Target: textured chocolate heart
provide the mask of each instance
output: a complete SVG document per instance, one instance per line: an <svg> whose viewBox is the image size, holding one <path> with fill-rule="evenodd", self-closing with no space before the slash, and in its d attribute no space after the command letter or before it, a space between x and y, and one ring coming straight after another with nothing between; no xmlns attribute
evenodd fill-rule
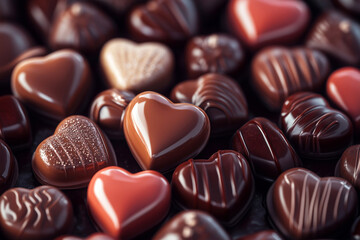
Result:
<svg viewBox="0 0 360 240"><path fill-rule="evenodd" d="M101 52L100 59L101 67L108 84L112 87L121 90L126 90L136 92L141 92L147 90L162 91L166 89L169 85L171 83L174 65L174 58L170 49L163 44L155 43L151 43L137 44L126 39L114 39L105 44Z"/></svg>
<svg viewBox="0 0 360 240"><path fill-rule="evenodd" d="M255 184L249 164L241 154L234 151L226 150L224 151L219 151L214 154L207 160L190 160L180 165L175 169L172 179L172 186L174 197L179 205L184 208L204 210L208 212L226 224L231 226L235 224L247 211L254 194Z"/></svg>
<svg viewBox="0 0 360 240"><path fill-rule="evenodd" d="M60 191L54 187L46 186L41 186L31 190L23 188L14 188L7 191L0 196L0 209L1 213L0 218L0 227L9 239L29 240L38 239L50 240L59 235L67 232L72 227L73 211L70 200Z"/></svg>
<svg viewBox="0 0 360 240"><path fill-rule="evenodd" d="M167 214L170 206L171 198L170 186L166 179L160 174L154 171L144 171L136 174L132 174L121 168L117 167L109 167L96 173L89 184L87 196L88 205L92 216L99 227L108 234L118 239L130 239L146 231L160 222Z"/></svg>
<svg viewBox="0 0 360 240"><path fill-rule="evenodd" d="M15 69L12 76L12 90L15 96L21 100L33 110L41 114L56 120L60 120L76 112L86 103L86 99L91 89L92 84L90 70L86 59L74 51L70 50L62 50L53 53L45 57L28 59L20 63Z"/></svg>
<svg viewBox="0 0 360 240"><path fill-rule="evenodd" d="M350 183L343 179L334 177L321 178L309 170L301 168L293 168L280 175L267 194L267 206L269 214L273 223L285 236L291 239L313 239L331 237L339 235L342 229L352 223L357 213L357 193Z"/></svg>
<svg viewBox="0 0 360 240"><path fill-rule="evenodd" d="M198 16L195 4L192 0L151 0L146 4L138 7L131 12L129 21L130 31L134 38L140 41L158 41L172 44L182 42L186 40L197 33L198 29Z"/></svg>
<svg viewBox="0 0 360 240"><path fill-rule="evenodd" d="M144 169L151 169L161 171L166 171L176 167L180 163L200 153L207 143L210 133L210 125L209 120L206 114L202 109L190 104L174 104L164 96L154 92L145 92L136 96L130 103L127 108L124 119L124 129L125 137L132 153L140 166Z"/></svg>
<svg viewBox="0 0 360 240"><path fill-rule="evenodd" d="M56 129L54 135L49 137L39 144L33 156L32 165L36 177L42 184L47 184L66 189L86 187L92 176L99 170L112 165L116 165L116 157L112 146L110 142L107 138L93 121L83 116L72 116L63 120Z"/></svg>

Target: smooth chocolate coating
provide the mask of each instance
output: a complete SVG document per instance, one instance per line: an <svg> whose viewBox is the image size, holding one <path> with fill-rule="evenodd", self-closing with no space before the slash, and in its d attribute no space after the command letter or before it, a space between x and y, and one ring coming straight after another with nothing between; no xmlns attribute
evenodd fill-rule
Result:
<svg viewBox="0 0 360 240"><path fill-rule="evenodd" d="M309 47L321 50L341 65L360 65L360 55L357 53L360 52L360 24L359 24L350 18L338 12L332 11L331 12L327 12L320 16L315 23L307 38L306 45Z"/></svg>
<svg viewBox="0 0 360 240"><path fill-rule="evenodd" d="M266 201L268 212L273 223L287 238L294 239L314 239L332 237L338 236L349 227L356 216L358 201L356 190L344 179L333 177L329 177L321 178L309 170L301 168L293 168L280 175L268 192Z"/></svg>
<svg viewBox="0 0 360 240"><path fill-rule="evenodd" d="M72 236L66 235L68 236L62 236L55 239L56 240L116 240L116 238L114 238L106 234L102 233L95 233L85 238L83 238Z"/></svg>
<svg viewBox="0 0 360 240"><path fill-rule="evenodd" d="M360 145L353 145L346 149L343 153L336 167L336 171L335 172L336 176L342 177L343 178L347 180L359 191L360 191L360 166L359 162L360 154Z"/></svg>
<svg viewBox="0 0 360 240"><path fill-rule="evenodd" d="M319 51L301 47L290 49L283 47L270 47L263 50L256 55L252 63L252 84L258 95L270 110L277 111L281 110L282 105L286 98L295 92L304 91L319 91L323 85L330 71L330 65L326 56Z"/></svg>
<svg viewBox="0 0 360 240"><path fill-rule="evenodd" d="M101 51L100 58L100 65L106 81L109 86L121 90L137 92L137 93L149 90L158 91L160 92L166 90L172 81L172 77L175 63L173 54L168 47L162 44L153 42L138 44L129 40L121 38L117 38L107 42Z"/></svg>
<svg viewBox="0 0 360 240"><path fill-rule="evenodd" d="M117 163L116 157L111 143L94 122L86 117L80 116L70 116L62 121L57 127L54 134L40 143L37 148L33 156L32 162L32 166L35 176L40 183L50 185L64 189L73 189L86 187L93 175L99 170L109 166L116 165Z"/></svg>
<svg viewBox="0 0 360 240"><path fill-rule="evenodd" d="M235 134L232 141L233 149L239 152L246 157L252 167L254 175L259 178L268 181L274 181L283 172L291 168L301 166L301 162L296 153L280 129L272 122L265 118L258 117L251 120L241 127Z"/></svg>
<svg viewBox="0 0 360 240"><path fill-rule="evenodd" d="M16 24L8 22L0 22L0 84L8 84L10 79L11 73L17 64L25 59L46 54L46 50L41 47L34 47L34 41L27 31L20 26Z"/></svg>
<svg viewBox="0 0 360 240"><path fill-rule="evenodd" d="M188 74L188 77L192 78L196 78L204 74L209 73L231 74L237 72L240 68L244 61L244 52L238 40L229 35L223 34L214 34L206 36L199 36L192 39L188 44L186 48L186 62Z"/></svg>
<svg viewBox="0 0 360 240"><path fill-rule="evenodd" d="M17 18L17 12L16 5L14 0L1 0L0 3L0 20L7 20L12 19L12 20Z"/></svg>
<svg viewBox="0 0 360 240"><path fill-rule="evenodd" d="M193 0L150 0L144 5L139 6L132 11L129 18L129 26L131 35L138 41L144 42L147 41L155 41L173 44L182 43L198 32L198 15L196 7Z"/></svg>
<svg viewBox="0 0 360 240"><path fill-rule="evenodd" d="M73 4L57 17L50 30L49 37L49 44L53 50L69 48L85 53L83 54L95 54L101 48L104 43L114 36L116 30L116 26L112 19L110 18L94 5L87 3L80 2Z"/></svg>
<svg viewBox="0 0 360 240"><path fill-rule="evenodd" d="M0 190L0 194L1 194L9 188L14 186L18 178L18 165L16 160L11 150L7 144L2 140L0 140Z"/></svg>
<svg viewBox="0 0 360 240"><path fill-rule="evenodd" d="M11 239L27 240L38 239L50 240L59 235L65 233L71 228L72 224L73 211L71 202L63 193L54 187L46 186L41 186L31 190L23 188L14 188L7 191L0 196L0 227L7 237Z"/></svg>
<svg viewBox="0 0 360 240"><path fill-rule="evenodd" d="M307 92L299 92L288 97L283 106L281 113L281 123L283 131L295 148L300 156L309 159L319 159L337 159L342 153L353 141L353 127L349 118L344 114L330 107L325 98L318 94Z"/></svg>
<svg viewBox="0 0 360 240"><path fill-rule="evenodd" d="M357 0L333 0L336 6L340 7L343 10L355 17L358 17L359 19L360 13L360 2Z"/></svg>
<svg viewBox="0 0 360 240"><path fill-rule="evenodd" d="M229 240L231 239L227 233L219 223L210 215L204 212L195 210L191 210L187 211L184 211L176 215L161 228L152 239L155 240L171 240L169 239L178 240Z"/></svg>
<svg viewBox="0 0 360 240"><path fill-rule="evenodd" d="M2 139L13 148L16 148L29 145L31 143L32 137L30 122L27 113L25 109L18 99L11 95L5 95L0 97L0 138Z"/></svg>
<svg viewBox="0 0 360 240"><path fill-rule="evenodd" d="M248 209L251 201L253 197L255 188L254 181L251 171L250 166L244 157L240 153L229 150L215 152L208 160L197 160L191 159L181 164L175 170L172 179L172 186L174 198L177 204L184 208L191 209L197 209L205 211L214 216L225 224L231 226L237 223L244 215Z"/></svg>
<svg viewBox="0 0 360 240"><path fill-rule="evenodd" d="M124 131L126 140L133 155L142 169L150 169L164 172L172 169L182 162L198 155L205 146L208 140L210 133L210 122L205 112L201 109L193 105L184 103L178 104L174 104L164 96L154 92L143 92L135 97L128 106L124 118Z"/></svg>
<svg viewBox="0 0 360 240"><path fill-rule="evenodd" d="M59 121L70 115L80 111L89 95L92 83L90 69L87 60L78 53L72 50L61 50L44 57L32 58L24 61L17 65L12 74L12 90L15 96L34 111L48 117Z"/></svg>
<svg viewBox="0 0 360 240"><path fill-rule="evenodd" d="M90 112L90 118L106 133L109 138L116 139L124 137L123 128L123 122L125 110L129 103L135 96L132 92L126 91L122 91L115 89L108 89L98 94L94 100L91 107Z"/></svg>
<svg viewBox="0 0 360 240"><path fill-rule="evenodd" d="M285 240L279 234L272 230L265 230L253 234L247 235L237 239L238 240Z"/></svg>
<svg viewBox="0 0 360 240"><path fill-rule="evenodd" d="M233 132L233 131L241 126L248 118L248 111L247 102L240 86L233 80L225 76L217 74L206 74L195 80L184 81L175 86L171 93L171 100L175 102L190 103L202 108L208 116L210 121L212 134L216 135Z"/></svg>

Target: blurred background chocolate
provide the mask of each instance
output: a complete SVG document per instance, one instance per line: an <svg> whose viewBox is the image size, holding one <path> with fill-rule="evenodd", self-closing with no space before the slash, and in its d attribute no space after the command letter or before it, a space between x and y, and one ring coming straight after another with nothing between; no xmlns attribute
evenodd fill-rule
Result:
<svg viewBox="0 0 360 240"><path fill-rule="evenodd" d="M272 230L264 230L266 231L261 231L253 234L247 235L243 237L238 238L237 240L284 240L284 238L276 232Z"/></svg>
<svg viewBox="0 0 360 240"><path fill-rule="evenodd" d="M201 16L203 16L207 18L211 21L211 19L210 18L214 15L212 14L216 14L218 10L227 3L227 0L194 0L195 3L199 12L200 12Z"/></svg>
<svg viewBox="0 0 360 240"><path fill-rule="evenodd" d="M355 17L360 17L360 2L357 0L333 0L334 4L338 7L342 9L348 13Z"/></svg>
<svg viewBox="0 0 360 240"><path fill-rule="evenodd" d="M352 226L351 233L351 240L359 240L360 238L360 217L358 217L354 222Z"/></svg>
<svg viewBox="0 0 360 240"><path fill-rule="evenodd" d="M78 237L72 236L66 235L68 236L62 236L55 239L56 240L116 240L116 238L114 238L106 234L102 233L95 233L85 238Z"/></svg>
<svg viewBox="0 0 360 240"><path fill-rule="evenodd" d="M0 20L13 20L17 18L17 10L16 1L12 0L1 0L0 3Z"/></svg>
<svg viewBox="0 0 360 240"><path fill-rule="evenodd" d="M0 195L8 189L14 186L18 178L19 173L17 160L15 158L9 146L2 140L0 140L0 162L1 160L0 169Z"/></svg>
<svg viewBox="0 0 360 240"><path fill-rule="evenodd" d="M135 5L141 2L144 2L144 0L90 0L89 2L95 3L103 7L110 12L111 12L119 17L123 15Z"/></svg>

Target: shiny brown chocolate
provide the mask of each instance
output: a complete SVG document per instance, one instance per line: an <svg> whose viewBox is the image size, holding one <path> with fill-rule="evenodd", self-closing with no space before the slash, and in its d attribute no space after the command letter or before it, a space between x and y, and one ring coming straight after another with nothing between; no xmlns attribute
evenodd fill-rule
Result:
<svg viewBox="0 0 360 240"><path fill-rule="evenodd" d="M291 168L301 166L301 162L296 153L280 129L271 121L265 118L258 117L251 120L241 127L235 134L232 141L233 149L241 153L249 162L252 167L254 175L258 178L269 181L274 181L283 172Z"/></svg>
<svg viewBox="0 0 360 240"><path fill-rule="evenodd" d="M167 89L172 81L174 66L175 64L173 55L170 49L166 46L160 43L150 42L142 44L137 44L129 40L121 38L117 38L107 42L101 51L100 58L100 65L106 81L109 86L120 90L131 91L139 93L148 90L159 91L163 91Z"/></svg>
<svg viewBox="0 0 360 240"><path fill-rule="evenodd" d="M108 89L98 94L94 100L91 106L90 113L90 118L106 133L109 138L116 139L124 137L123 128L123 122L125 110L129 102L136 96L131 92L127 91L123 91L115 89Z"/></svg>
<svg viewBox="0 0 360 240"><path fill-rule="evenodd" d="M46 50L41 47L34 47L34 41L27 31L20 26L16 24L8 22L0 22L0 80L0 84L4 85L9 83L10 79L11 73L16 65L23 60L29 58L37 56L41 56L46 54Z"/></svg>
<svg viewBox="0 0 360 240"><path fill-rule="evenodd" d="M175 44L183 42L198 32L198 15L196 7L193 0L150 0L145 5L141 5L136 8L130 13L129 22L129 26L132 37L141 42L148 41L155 41L173 44Z"/></svg>
<svg viewBox="0 0 360 240"><path fill-rule="evenodd" d="M85 103L91 90L92 83L90 69L87 60L78 53L72 50L59 50L45 57L33 58L24 61L17 65L12 75L12 90L15 96L19 98L22 102L36 112L53 119L57 120L61 120L66 117L79 111Z"/></svg>
<svg viewBox="0 0 360 240"><path fill-rule="evenodd" d="M346 149L343 153L337 165L336 170L336 176L342 177L343 178L347 180L359 191L360 191L360 145L353 145Z"/></svg>
<svg viewBox="0 0 360 240"><path fill-rule="evenodd" d="M17 17L16 4L14 0L1 0L0 3L0 20L7 20L16 19Z"/></svg>
<svg viewBox="0 0 360 240"><path fill-rule="evenodd" d="M86 187L94 174L99 170L109 166L117 165L116 157L111 143L94 122L86 117L80 116L70 116L62 121L57 127L54 134L40 143L37 148L33 156L32 162L32 166L35 176L40 183L50 185L64 189L73 189Z"/></svg>
<svg viewBox="0 0 360 240"><path fill-rule="evenodd" d="M358 209L357 195L356 190L352 187L350 183L343 179L334 177L329 177L321 178L317 175L309 170L301 168L293 168L281 174L268 192L266 201L268 212L273 223L287 238L294 239L315 239L339 236L351 224L355 217Z"/></svg>
<svg viewBox="0 0 360 240"><path fill-rule="evenodd" d="M319 51L301 47L290 49L282 47L270 47L263 50L256 55L252 63L252 85L259 96L270 110L279 111L281 108L283 103L287 97L296 92L303 91L319 91L323 85L330 71L330 65L326 56Z"/></svg>
<svg viewBox="0 0 360 240"><path fill-rule="evenodd" d="M18 178L18 166L17 161L14 156L9 146L2 140L0 140L0 194L1 194L9 188L14 186Z"/></svg>
<svg viewBox="0 0 360 240"><path fill-rule="evenodd" d="M171 93L171 100L175 102L190 103L202 108L208 116L210 121L212 134L217 135L227 133L232 133L244 123L245 123L248 118L248 108L246 99L240 86L232 79L219 74L206 74L195 80L184 81L174 87Z"/></svg>
<svg viewBox="0 0 360 240"><path fill-rule="evenodd" d="M16 148L29 145L32 139L32 135L30 123L27 113L25 109L18 99L11 95L5 95L0 97L0 138L2 139L13 148Z"/></svg>
<svg viewBox="0 0 360 240"><path fill-rule="evenodd" d="M188 211L184 211L176 215L161 228L152 239L155 240L171 240L169 239L178 240L229 240L231 239L227 233L219 223L210 215L204 212L195 210L190 210Z"/></svg>
<svg viewBox="0 0 360 240"><path fill-rule="evenodd" d="M106 234L102 233L95 233L85 238L83 238L72 236L66 235L68 236L62 236L55 239L56 240L116 240L116 238L114 238Z"/></svg>
<svg viewBox="0 0 360 240"><path fill-rule="evenodd" d="M281 121L282 129L299 154L301 156L308 159L321 159L325 160L338 158L342 153L353 141L353 127L349 118L344 114L330 107L325 98L318 94L307 92L299 92L288 97L285 102L281 112Z"/></svg>
<svg viewBox="0 0 360 240"><path fill-rule="evenodd" d="M172 179L172 185L174 200L182 207L188 209L197 209L205 211L214 216L225 224L231 226L238 222L244 215L248 209L254 194L255 188L255 183L251 171L250 166L244 157L240 153L229 150L215 152L208 160L197 160L191 159L181 164L175 170Z"/></svg>
<svg viewBox="0 0 360 240"><path fill-rule="evenodd" d="M50 240L59 235L67 232L72 226L73 211L71 202L62 192L55 188L48 186L42 186L31 190L23 188L14 188L7 191L0 196L0 227L7 237L11 239L27 240L38 239Z"/></svg>
<svg viewBox="0 0 360 240"><path fill-rule="evenodd" d="M142 169L150 169L160 171L166 171L174 168L182 162L198 155L205 146L208 140L210 133L210 122L205 112L201 109L193 105L184 103L180 104L174 104L164 96L154 92L143 92L135 97L129 104L125 113L124 122L124 131L126 140L133 155Z"/></svg>
<svg viewBox="0 0 360 240"><path fill-rule="evenodd" d="M232 74L237 72L243 64L245 56L244 51L238 40L229 35L223 34L213 34L206 36L199 36L192 39L188 44L186 48L186 61L188 77L192 78L196 78L204 74L209 73Z"/></svg>
<svg viewBox="0 0 360 240"><path fill-rule="evenodd" d="M309 34L306 43L308 47L314 48L322 51L342 65L360 65L360 55L357 53L360 52L360 24L359 24L350 18L338 12L333 11L331 12L327 12L320 16L317 20Z"/></svg>
<svg viewBox="0 0 360 240"><path fill-rule="evenodd" d="M272 230L265 230L256 233L244 236L237 239L238 240L284 240L284 238L282 237L276 232Z"/></svg>
<svg viewBox="0 0 360 240"><path fill-rule="evenodd" d="M114 36L116 29L115 23L99 9L92 4L79 2L73 4L57 17L52 26L49 33L49 44L53 50L69 48L85 53L83 54L95 54L101 48L104 43Z"/></svg>

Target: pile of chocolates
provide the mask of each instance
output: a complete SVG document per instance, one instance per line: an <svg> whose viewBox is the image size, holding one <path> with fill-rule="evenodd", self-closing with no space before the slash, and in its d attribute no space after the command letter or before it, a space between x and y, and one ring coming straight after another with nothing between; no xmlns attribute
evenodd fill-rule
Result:
<svg viewBox="0 0 360 240"><path fill-rule="evenodd" d="M360 239L359 193L360 187L360 0L0 0L0 239L113 240L117 239L196 240Z"/></svg>

